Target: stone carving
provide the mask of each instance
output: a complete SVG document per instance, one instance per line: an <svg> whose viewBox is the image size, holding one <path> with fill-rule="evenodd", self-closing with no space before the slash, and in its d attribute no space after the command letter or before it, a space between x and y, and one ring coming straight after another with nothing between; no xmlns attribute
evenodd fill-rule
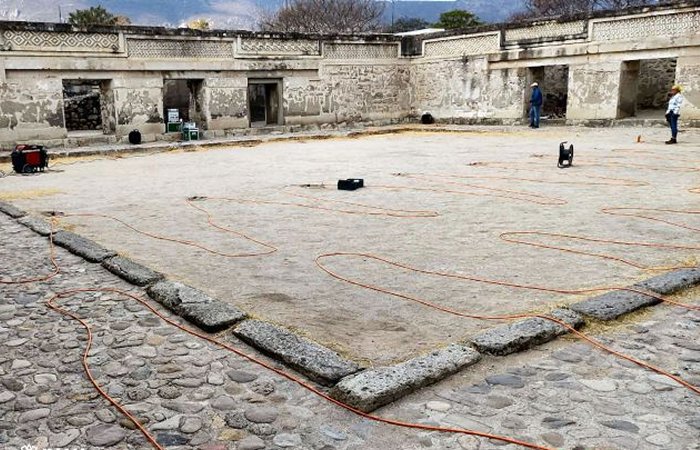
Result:
<svg viewBox="0 0 700 450"><path fill-rule="evenodd" d="M323 43L323 56L327 59L335 59L348 60L359 59L397 59L399 56L399 43L389 44L354 43Z"/></svg>
<svg viewBox="0 0 700 450"><path fill-rule="evenodd" d="M310 55L317 56L321 53L319 40L290 40L268 39L251 38L251 39L244 38L239 41L239 52L245 54L276 55L290 55L299 56Z"/></svg>
<svg viewBox="0 0 700 450"><path fill-rule="evenodd" d="M506 42L536 39L562 37L585 34L587 31L587 21L579 20L581 21L563 22L559 22L553 21L536 23L528 27L511 29L506 30L505 35Z"/></svg>
<svg viewBox="0 0 700 450"><path fill-rule="evenodd" d="M127 39L129 57L139 58L160 59L226 59L233 58L233 46L232 42L216 41L192 40L169 40L147 39Z"/></svg>
<svg viewBox="0 0 700 450"><path fill-rule="evenodd" d="M425 57L443 57L486 54L498 51L500 50L500 32L494 32L492 33L475 35L471 36L461 36L424 41L424 46L423 53Z"/></svg>
<svg viewBox="0 0 700 450"><path fill-rule="evenodd" d="M613 40L626 40L659 36L666 37L684 35L691 35L700 31L700 11L690 11L690 12L629 18L620 20L611 20L593 21L592 40L596 41Z"/></svg>
<svg viewBox="0 0 700 450"><path fill-rule="evenodd" d="M25 50L29 51L33 50L48 51L75 52L110 52L119 51L119 35L108 33L51 32L52 31L17 31L5 30L2 35L5 49L20 51Z"/></svg>

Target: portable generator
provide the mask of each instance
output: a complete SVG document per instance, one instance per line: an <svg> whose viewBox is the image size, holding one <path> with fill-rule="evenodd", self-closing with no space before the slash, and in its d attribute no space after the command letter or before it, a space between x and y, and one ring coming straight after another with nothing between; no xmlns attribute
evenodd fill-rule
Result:
<svg viewBox="0 0 700 450"><path fill-rule="evenodd" d="M17 145L11 154L13 169L18 173L31 173L41 171L48 167L48 156L46 151L42 145Z"/></svg>

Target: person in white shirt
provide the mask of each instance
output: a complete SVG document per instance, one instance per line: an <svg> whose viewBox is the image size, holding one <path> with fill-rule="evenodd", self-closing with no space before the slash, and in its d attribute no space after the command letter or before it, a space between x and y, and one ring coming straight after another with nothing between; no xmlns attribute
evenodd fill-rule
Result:
<svg viewBox="0 0 700 450"><path fill-rule="evenodd" d="M682 89L679 85L674 85L671 90L671 94L672 96L669 102L665 117L670 126L672 135L671 139L665 142L667 144L677 144L678 122L680 115L680 109L683 102L683 97L681 94Z"/></svg>

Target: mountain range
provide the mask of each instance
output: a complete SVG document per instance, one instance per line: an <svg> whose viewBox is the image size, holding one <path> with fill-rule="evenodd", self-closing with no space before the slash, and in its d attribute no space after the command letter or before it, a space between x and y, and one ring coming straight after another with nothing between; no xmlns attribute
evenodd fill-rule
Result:
<svg viewBox="0 0 700 450"><path fill-rule="evenodd" d="M114 14L128 16L134 25L153 25L177 27L195 18L207 18L215 28L234 29L255 29L261 15L272 13L284 4L284 0L90 0L0 0L0 20L13 20L59 22L59 18L65 21L71 11L101 5ZM388 0L384 0L385 6L384 21L388 23L399 18L420 18L430 22L436 22L441 13L456 9L461 9L473 12L485 22L497 22L506 20L508 16L522 8L523 0Z"/></svg>

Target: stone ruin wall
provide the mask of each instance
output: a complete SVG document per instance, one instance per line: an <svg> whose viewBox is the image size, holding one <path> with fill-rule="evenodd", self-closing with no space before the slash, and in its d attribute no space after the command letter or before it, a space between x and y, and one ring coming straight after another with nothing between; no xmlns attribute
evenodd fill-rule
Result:
<svg viewBox="0 0 700 450"><path fill-rule="evenodd" d="M653 110L664 109L668 101L668 92L669 86L673 85L676 77L676 60L672 58L666 58L664 59L653 59L641 61L639 71L639 79L638 90L639 94L637 107L641 110L649 109Z"/></svg>
<svg viewBox="0 0 700 450"><path fill-rule="evenodd" d="M634 95L639 91L637 110L664 107L668 90L674 81L685 86L686 101L682 117L696 124L700 119L700 95L697 91L697 75L700 70L700 7L698 2L685 2L673 7L639 9L636 14L594 17L586 20L533 22L529 25L467 35L428 37L421 42L423 52L412 60L412 107L420 111L428 111L441 120L456 122L490 121L515 122L525 118L530 83L535 80L532 75L544 67L544 80L538 79L545 92L566 93L566 117L570 123L609 121L625 117L620 104L625 101L625 61L641 60L639 75Z"/></svg>
<svg viewBox="0 0 700 450"><path fill-rule="evenodd" d="M567 118L572 123L620 118L621 95L617 95L625 81L625 60L654 60L640 64L639 90L650 97L640 96L639 106L659 104L663 99L657 93L674 70L676 82L686 85L684 119L700 120L700 1L690 1L675 7L646 8L630 15L593 17L585 20L535 22L519 26L493 26L468 34L445 33L418 39L411 44L418 52L401 55L402 41L394 36L295 36L132 28L122 29L73 30L65 25L35 24L0 25L0 140L3 144L37 139L58 145L67 135L62 90L62 79L101 80L102 130L123 139L132 129L139 128L147 141L155 139L164 132L163 79L195 79L201 81L201 127L212 137L249 127L247 96L248 79L282 79L282 106L285 126L367 122L390 123L430 112L441 121L514 123L523 119L533 68L547 66L544 83L568 93ZM560 70L568 65L569 77L564 77Z"/></svg>

